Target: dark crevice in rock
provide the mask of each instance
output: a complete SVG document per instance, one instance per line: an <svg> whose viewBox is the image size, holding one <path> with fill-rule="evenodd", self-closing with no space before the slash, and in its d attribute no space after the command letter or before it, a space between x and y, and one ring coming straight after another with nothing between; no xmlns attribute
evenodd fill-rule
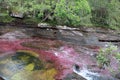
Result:
<svg viewBox="0 0 120 80"><path fill-rule="evenodd" d="M1 80L6 80L1 77L0 78L0 79Z"/></svg>
<svg viewBox="0 0 120 80"><path fill-rule="evenodd" d="M120 42L120 40L107 40L99 39L99 42Z"/></svg>

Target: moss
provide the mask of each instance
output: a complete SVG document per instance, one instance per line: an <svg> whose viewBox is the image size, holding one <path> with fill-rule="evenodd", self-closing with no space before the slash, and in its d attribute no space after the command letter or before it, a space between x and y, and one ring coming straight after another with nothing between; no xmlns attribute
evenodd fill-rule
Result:
<svg viewBox="0 0 120 80"><path fill-rule="evenodd" d="M4 56L1 58L0 59L0 73L1 77L4 77L5 79L12 80L49 80L47 79L51 80L55 80L55 75L59 72L55 69L54 64L55 63L47 62L43 61L38 58L38 55L37 58L35 54L38 54L36 53L31 51L25 50L18 50L20 51L16 52L16 54L8 55ZM25 64L26 63L28 64Z"/></svg>
<svg viewBox="0 0 120 80"><path fill-rule="evenodd" d="M19 63L20 61L23 65L27 65L29 66L25 68L28 69L28 67L30 67L29 70L38 70L44 69L44 64L43 66L44 63L38 58L38 54L36 58L36 54L30 51L25 50L27 51L23 50L25 51L20 51L16 52L16 53L13 57L12 55L12 60L18 62ZM32 68L33 68L34 69L32 69Z"/></svg>
<svg viewBox="0 0 120 80"><path fill-rule="evenodd" d="M29 24L36 24L40 22L40 20L36 18L25 18L23 21L24 23Z"/></svg>
<svg viewBox="0 0 120 80"><path fill-rule="evenodd" d="M30 54L35 57L39 57L39 55L35 52L27 50L19 50L16 52L24 52L28 54Z"/></svg>
<svg viewBox="0 0 120 80"><path fill-rule="evenodd" d="M64 45L63 44L63 43L59 41L55 41L49 42L49 40L46 44L46 41L44 41L40 40L42 41L37 41L23 42L21 45L23 46L36 49L44 50L48 50L52 48L59 48Z"/></svg>
<svg viewBox="0 0 120 80"><path fill-rule="evenodd" d="M8 23L13 21L15 19L11 17L7 14L5 13L1 14L0 15L0 22Z"/></svg>

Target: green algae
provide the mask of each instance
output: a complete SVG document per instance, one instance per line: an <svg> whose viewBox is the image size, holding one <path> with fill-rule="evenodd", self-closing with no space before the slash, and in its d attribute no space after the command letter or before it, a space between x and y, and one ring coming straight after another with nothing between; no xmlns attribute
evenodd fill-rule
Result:
<svg viewBox="0 0 120 80"><path fill-rule="evenodd" d="M57 71L54 67L52 63L47 62L40 60L36 52L36 55L34 51L32 54L32 51L24 50L20 50L18 51L13 55L6 56L2 57L0 57L0 76L6 79L13 80L49 80L47 79L51 80L55 80L54 78L57 73Z"/></svg>

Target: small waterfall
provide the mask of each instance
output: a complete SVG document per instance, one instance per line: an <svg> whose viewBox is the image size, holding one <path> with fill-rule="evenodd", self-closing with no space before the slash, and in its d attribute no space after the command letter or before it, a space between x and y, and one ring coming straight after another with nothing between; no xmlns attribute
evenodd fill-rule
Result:
<svg viewBox="0 0 120 80"><path fill-rule="evenodd" d="M73 71L77 74L81 76L87 80L100 80L98 79L100 75L97 73L96 73L89 71L85 66L81 71L78 65L74 65L76 66L73 66Z"/></svg>

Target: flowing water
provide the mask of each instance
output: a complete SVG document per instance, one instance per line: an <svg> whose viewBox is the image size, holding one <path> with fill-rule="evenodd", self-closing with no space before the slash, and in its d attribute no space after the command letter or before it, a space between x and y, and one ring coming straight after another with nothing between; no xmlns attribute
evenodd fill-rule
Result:
<svg viewBox="0 0 120 80"><path fill-rule="evenodd" d="M77 74L81 76L87 80L119 80L117 79L116 79L110 76L104 76L98 73L92 72L85 67L83 69L79 70L78 67L79 66L74 66L73 68L73 72L75 72Z"/></svg>
<svg viewBox="0 0 120 80"><path fill-rule="evenodd" d="M74 72L79 75L83 77L88 80L100 80L98 78L101 76L97 73L91 72L86 68L85 67L81 70L79 70L75 67L77 66L74 66L73 69Z"/></svg>

